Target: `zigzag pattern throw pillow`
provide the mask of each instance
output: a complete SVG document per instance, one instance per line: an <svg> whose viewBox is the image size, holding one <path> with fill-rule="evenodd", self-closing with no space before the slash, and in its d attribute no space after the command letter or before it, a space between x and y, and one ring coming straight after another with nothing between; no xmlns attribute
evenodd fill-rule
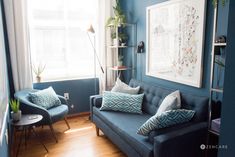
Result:
<svg viewBox="0 0 235 157"><path fill-rule="evenodd" d="M99 109L102 110L108 110L119 111L123 112L136 113L140 114L142 113L141 106L142 108L142 103L144 94L133 95L129 94L115 92L111 92L105 91L103 95L103 99L101 108Z"/></svg>
<svg viewBox="0 0 235 157"><path fill-rule="evenodd" d="M172 110L166 111L159 115L155 115L150 118L138 129L137 134L143 135L146 136L150 133L150 131L157 129L168 127L173 125L182 123L190 121L193 117L195 113L196 112L192 110L178 109L176 110Z"/></svg>

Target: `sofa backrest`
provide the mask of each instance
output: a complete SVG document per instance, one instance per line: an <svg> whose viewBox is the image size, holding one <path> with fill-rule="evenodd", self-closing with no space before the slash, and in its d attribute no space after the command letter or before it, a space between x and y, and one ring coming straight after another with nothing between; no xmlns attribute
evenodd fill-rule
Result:
<svg viewBox="0 0 235 157"><path fill-rule="evenodd" d="M139 93L144 93L144 98L143 102L142 107L143 112L153 115L155 114L159 107L162 102L166 96L176 90L171 89L167 89L162 87L155 86L151 84L142 82L132 79L129 84L131 87L135 87L140 86L140 90ZM192 121L198 122L201 121L206 121L208 116L208 97L198 96L191 94L181 93L181 105L183 109L188 109L196 111L196 113Z"/></svg>

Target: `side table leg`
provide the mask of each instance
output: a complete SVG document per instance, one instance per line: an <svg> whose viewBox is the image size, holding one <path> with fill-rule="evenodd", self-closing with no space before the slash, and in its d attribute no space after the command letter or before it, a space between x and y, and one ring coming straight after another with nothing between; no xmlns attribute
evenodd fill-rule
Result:
<svg viewBox="0 0 235 157"><path fill-rule="evenodd" d="M43 146L47 152L49 152L45 145L44 144L41 140L37 133L36 132L34 128L36 127L34 126L32 126L32 130L36 137Z"/></svg>
<svg viewBox="0 0 235 157"><path fill-rule="evenodd" d="M21 132L20 136L20 140L18 144L16 155L16 157L18 156L19 151L22 140L25 128L23 125L23 130Z"/></svg>

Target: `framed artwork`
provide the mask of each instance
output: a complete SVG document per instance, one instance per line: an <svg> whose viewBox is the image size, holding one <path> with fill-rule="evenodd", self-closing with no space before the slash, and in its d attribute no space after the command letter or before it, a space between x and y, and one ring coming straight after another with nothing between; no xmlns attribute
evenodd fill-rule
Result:
<svg viewBox="0 0 235 157"><path fill-rule="evenodd" d="M196 87L201 87L202 77L202 71L204 34L206 5L206 0L171 0L151 6L146 8L147 24L147 52L146 73L147 75L180 83Z"/></svg>

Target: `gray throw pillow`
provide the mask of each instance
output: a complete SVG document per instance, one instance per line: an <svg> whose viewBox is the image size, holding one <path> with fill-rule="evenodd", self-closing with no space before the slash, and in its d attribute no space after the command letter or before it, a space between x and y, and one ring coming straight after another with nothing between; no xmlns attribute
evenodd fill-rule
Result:
<svg viewBox="0 0 235 157"><path fill-rule="evenodd" d="M181 107L181 102L180 93L178 89L177 91L173 92L167 96L165 97L157 111L156 115L159 115L164 112L170 110L180 109Z"/></svg>
<svg viewBox="0 0 235 157"><path fill-rule="evenodd" d="M117 92L131 94L138 94L140 87L140 86L133 88L129 86L123 82L118 78L117 79L117 80L114 87L113 87L111 91L113 92Z"/></svg>
<svg viewBox="0 0 235 157"><path fill-rule="evenodd" d="M105 91L103 95L102 105L100 109L101 110L106 110L119 111L123 112L136 113L141 114L142 112L141 107L142 109L142 103L144 94L133 95L129 94L121 93L117 92L113 92Z"/></svg>
<svg viewBox="0 0 235 157"><path fill-rule="evenodd" d="M61 101L60 100L55 92L52 87L49 87L49 88L42 90L32 93L29 93L30 98L32 102L33 103L46 109L52 108L52 107L61 105Z"/></svg>
<svg viewBox="0 0 235 157"><path fill-rule="evenodd" d="M161 113L163 114L157 115L156 114L150 118L138 129L137 134L143 135L146 136L153 130L167 127L178 124L190 121L193 117L195 113L196 112L192 110L178 109L176 110L171 110Z"/></svg>

